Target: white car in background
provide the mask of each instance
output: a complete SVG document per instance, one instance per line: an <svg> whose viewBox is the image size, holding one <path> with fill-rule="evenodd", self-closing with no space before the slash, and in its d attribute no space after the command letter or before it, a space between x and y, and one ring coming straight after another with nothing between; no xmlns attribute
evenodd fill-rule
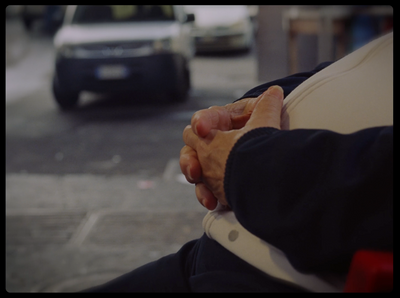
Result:
<svg viewBox="0 0 400 298"><path fill-rule="evenodd" d="M68 6L62 26L54 38L54 43L56 51L55 72L53 80L53 93L56 101L61 109L68 109L73 107L78 103L80 91L89 91L107 93L123 93L139 91L156 92L170 95L171 100L182 101L186 99L190 84L189 61L194 54L194 44L190 33L194 16L186 14L182 6L162 5L100 5L92 6Z"/></svg>
<svg viewBox="0 0 400 298"><path fill-rule="evenodd" d="M196 52L211 52L235 50L250 50L254 41L254 30L249 9L247 5L228 5L224 6L202 5L195 5L191 6L185 6L185 11L195 15L195 20L192 35L195 38Z"/></svg>

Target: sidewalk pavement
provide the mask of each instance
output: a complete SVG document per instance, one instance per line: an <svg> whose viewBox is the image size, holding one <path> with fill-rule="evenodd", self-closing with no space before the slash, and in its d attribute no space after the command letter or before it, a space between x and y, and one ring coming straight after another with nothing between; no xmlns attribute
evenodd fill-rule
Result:
<svg viewBox="0 0 400 298"><path fill-rule="evenodd" d="M193 186L184 182L184 178L179 172L178 159L172 159L167 165L163 176L151 178L136 176L64 175L6 174L6 290L10 292L74 292L102 283L170 253L174 253L186 242L198 238L203 234L202 220L207 211L196 201Z"/></svg>

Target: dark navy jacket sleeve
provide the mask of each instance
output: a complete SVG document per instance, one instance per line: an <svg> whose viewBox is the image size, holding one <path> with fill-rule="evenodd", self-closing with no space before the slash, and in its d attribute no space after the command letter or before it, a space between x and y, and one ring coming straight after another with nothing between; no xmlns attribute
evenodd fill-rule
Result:
<svg viewBox="0 0 400 298"><path fill-rule="evenodd" d="M284 252L294 267L303 272L347 272L353 254L360 249L393 250L393 127L377 127L362 130L351 134L341 134L326 130L310 130L302 129L287 131L282 131L272 128L259 128L251 131L240 138L231 151L227 161L224 184L225 191L228 202L240 223L251 232Z"/></svg>

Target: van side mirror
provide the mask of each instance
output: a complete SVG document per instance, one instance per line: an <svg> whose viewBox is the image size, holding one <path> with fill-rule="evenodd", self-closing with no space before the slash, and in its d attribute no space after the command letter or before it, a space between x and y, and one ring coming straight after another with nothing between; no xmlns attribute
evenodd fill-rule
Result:
<svg viewBox="0 0 400 298"><path fill-rule="evenodd" d="M192 22L196 21L195 20L195 15L192 13L188 14L186 16L186 21L187 23Z"/></svg>

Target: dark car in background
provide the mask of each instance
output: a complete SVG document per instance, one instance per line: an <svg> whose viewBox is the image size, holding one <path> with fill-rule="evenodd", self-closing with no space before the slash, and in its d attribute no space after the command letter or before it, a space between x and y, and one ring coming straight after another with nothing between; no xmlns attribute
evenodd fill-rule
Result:
<svg viewBox="0 0 400 298"><path fill-rule="evenodd" d="M54 38L56 52L55 71L53 79L53 94L60 108L67 109L74 107L78 103L80 91L88 91L106 93L126 93L138 90L151 91L156 90L168 95L174 101L185 101L190 85L190 75L189 62L194 54L194 47L193 40L190 34L194 16L186 14L183 7L168 5L109 5L83 6L69 6L66 12L63 25Z"/></svg>

